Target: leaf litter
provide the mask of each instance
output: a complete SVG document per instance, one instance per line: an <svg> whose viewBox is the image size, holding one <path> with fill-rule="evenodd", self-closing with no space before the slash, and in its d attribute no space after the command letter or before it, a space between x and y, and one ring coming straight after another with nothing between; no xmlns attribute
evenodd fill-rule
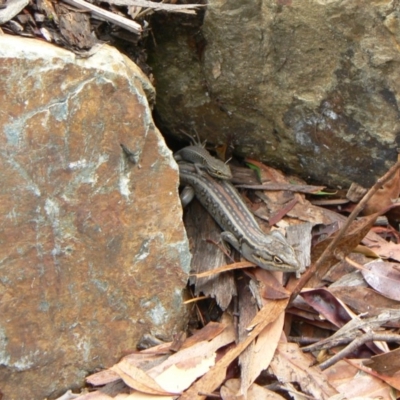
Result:
<svg viewBox="0 0 400 400"><path fill-rule="evenodd" d="M191 331L192 335L185 340L166 343L125 356L116 365L87 377L88 387L80 395L67 391L59 400L78 399L192 399L221 398L225 400L306 398L327 399L393 399L399 396L400 387L399 336L400 307L398 290L400 253L399 233L394 227L400 222L400 206L396 203L400 189L400 171L398 163L368 191L355 183L345 197L322 186L309 185L253 160L246 160L253 170L241 169L245 178L234 183L246 190L249 208L260 218L262 228L267 232L273 227L285 231L295 248L305 273L300 277L286 277L281 273L264 271L245 261L217 265L195 276L213 278L201 287L201 293L216 299L223 312L218 322L211 322ZM102 38L93 38L92 33L96 14L119 30L121 39L124 29L134 33L133 43L139 43L147 31L145 16L158 11L193 13L205 5L199 4L184 5L135 0L108 1L112 12L83 0L67 0L73 7L45 0L39 4L34 18L32 3L11 1L1 14L4 32L34 37L61 44L83 57L88 57L100 48ZM384 228L374 229L373 224L379 214L385 214L390 224ZM121 16L115 5L127 7L125 15ZM229 273L231 277L223 282L212 277L224 276ZM135 60L146 71L146 65L139 56ZM238 294L232 284L233 280L240 281ZM237 309L228 305L239 297ZM351 220L361 212L365 215L362 219ZM352 212L349 218L336 211ZM90 11L92 18L82 13L81 9ZM204 313L199 306L195 306L199 313Z"/></svg>
<svg viewBox="0 0 400 400"><path fill-rule="evenodd" d="M281 172L254 162L261 183L256 192L247 189L245 198L253 212L262 218L260 225L267 233L271 228L289 232L294 225L297 232L287 235L302 261L305 271L301 277L263 270L237 256L232 263L221 265L213 264L213 268L192 274L197 279L231 273L235 280L237 293L230 294L231 304L222 311L217 321L192 330L188 338L162 344L127 355L116 365L87 377L88 388L79 395L67 392L62 399L171 399L188 400L220 398L224 400L311 398L325 400L354 399L394 399L400 396L399 328L400 324L399 282L400 276L400 244L391 227L374 231L373 227L377 217L391 209L390 203L399 197L400 179L398 162L368 191L356 188L351 198L360 192L359 201L348 207L352 212L347 216L332 210L332 201L325 209L308 201L314 191L320 199L322 187L312 187L301 182L289 181ZM204 321L210 318L202 305L204 298L218 298L218 286L208 293L206 283L202 290L206 295L192 303ZM362 217L356 218L363 209L367 210Z"/></svg>

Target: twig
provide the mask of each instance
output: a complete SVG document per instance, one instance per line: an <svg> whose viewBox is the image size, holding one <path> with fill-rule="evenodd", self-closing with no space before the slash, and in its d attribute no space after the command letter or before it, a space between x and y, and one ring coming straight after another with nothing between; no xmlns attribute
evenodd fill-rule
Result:
<svg viewBox="0 0 400 400"><path fill-rule="evenodd" d="M318 338L310 337L302 337L288 336L288 342L293 343L291 342L296 343L300 345L306 345L313 344L319 341L319 339Z"/></svg>
<svg viewBox="0 0 400 400"><path fill-rule="evenodd" d="M324 186L300 185L281 183L270 183L266 184L257 184L259 185L246 184L234 185L238 188L250 189L257 190L276 191L283 190L287 191L304 193L309 194L313 194L319 191L321 191L326 187ZM348 202L348 200L345 201Z"/></svg>
<svg viewBox="0 0 400 400"><path fill-rule="evenodd" d="M90 12L98 17L102 18L136 34L140 34L142 31L141 25L136 22L123 17L103 9L99 7L87 2L83 0L64 0L64 2L76 7Z"/></svg>
<svg viewBox="0 0 400 400"><path fill-rule="evenodd" d="M101 0L101 1L116 5L123 6L134 6L146 8L151 8L157 11L182 12L195 9L200 7L206 7L206 4L175 4L163 3L145 0Z"/></svg>
<svg viewBox="0 0 400 400"><path fill-rule="evenodd" d="M298 295L302 289L316 272L318 268L326 262L337 244L347 231L350 225L363 209L371 197L378 191L380 187L392 178L392 177L400 167L400 161L397 161L389 170L385 175L378 179L376 183L372 186L355 208L347 219L345 223L334 238L314 264L313 263L304 275L300 279L297 285L294 289L290 298L290 305Z"/></svg>
<svg viewBox="0 0 400 400"><path fill-rule="evenodd" d="M331 366L340 360L346 357L355 350L355 349L368 342L376 341L395 342L400 342L400 335L392 334L379 334L372 332L368 332L359 337L355 338L350 344L336 354L326 361L320 364L321 371Z"/></svg>
<svg viewBox="0 0 400 400"><path fill-rule="evenodd" d="M373 317L362 319L357 317L352 319L343 326L329 338L323 339L316 343L302 348L303 352L312 352L331 348L340 344L347 343L357 337L362 335L361 331L370 332L374 329L376 329L386 324L391 321L398 320L400 317L400 310L392 309Z"/></svg>

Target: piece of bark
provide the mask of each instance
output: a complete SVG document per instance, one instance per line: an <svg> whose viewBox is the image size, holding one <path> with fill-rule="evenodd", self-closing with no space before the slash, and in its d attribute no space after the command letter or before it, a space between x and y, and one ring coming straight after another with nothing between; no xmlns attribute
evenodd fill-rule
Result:
<svg viewBox="0 0 400 400"><path fill-rule="evenodd" d="M55 6L59 16L59 28L61 34L68 44L70 46L80 49L88 49L96 44L96 38L92 35L91 30L90 17L89 13L77 12L74 11L69 7L62 3L55 4Z"/></svg>
<svg viewBox="0 0 400 400"><path fill-rule="evenodd" d="M232 179L232 183L236 185L244 184L249 185L255 185L260 184L260 180L259 180L255 171L249 168L239 167L234 165L230 165L233 177Z"/></svg>
<svg viewBox="0 0 400 400"><path fill-rule="evenodd" d="M301 224L291 225L286 228L286 237L288 241L292 246L295 250L296 255L300 265L299 273L304 272L306 268L310 265L311 261L311 241L312 237L311 232L313 224L309 223L303 223Z"/></svg>
<svg viewBox="0 0 400 400"><path fill-rule="evenodd" d="M199 273L213 269L227 264L224 253L214 244L220 242L220 235L221 231L213 219L196 199L189 205L184 217L185 224L188 236L191 242L192 260L191 264L193 273ZM197 296L201 293L212 297L216 299L218 305L224 310L228 307L231 301L232 297L236 295L236 289L234 279L233 272L225 272L220 274L202 278L198 278L194 277L190 278L190 283L195 285L195 295ZM209 243L210 239L215 243Z"/></svg>
<svg viewBox="0 0 400 400"><path fill-rule="evenodd" d="M349 200L355 203L359 202L366 193L367 189L358 184L353 182L347 192L346 197Z"/></svg>
<svg viewBox="0 0 400 400"><path fill-rule="evenodd" d="M6 7L1 9L0 10L0 25L5 23L9 21L13 18L19 13L29 4L29 0L9 0Z"/></svg>

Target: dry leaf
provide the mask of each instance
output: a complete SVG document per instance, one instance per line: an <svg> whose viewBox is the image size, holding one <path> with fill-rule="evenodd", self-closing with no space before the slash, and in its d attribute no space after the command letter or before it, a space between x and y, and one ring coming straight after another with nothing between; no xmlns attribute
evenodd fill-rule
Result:
<svg viewBox="0 0 400 400"><path fill-rule="evenodd" d="M366 217L360 219L352 222L346 234L340 240L336 247L334 252L331 253L326 261L307 284L311 287L315 287L321 285L321 278L326 274L330 267L339 262L335 255L340 252L343 256L347 256L361 241L367 234L377 218L376 214ZM337 234L335 234L314 246L312 249L312 262L314 263L321 255Z"/></svg>
<svg viewBox="0 0 400 400"><path fill-rule="evenodd" d="M150 370L149 374L155 377L155 379L165 390L182 391L186 389L198 378L208 372L211 367L214 366L217 354L216 351L220 348L232 343L235 339L235 331L232 323L219 335L210 341L203 341L191 347L181 351L173 355L162 364Z"/></svg>
<svg viewBox="0 0 400 400"><path fill-rule="evenodd" d="M203 355L204 356L199 356L188 359L181 363L172 365L167 369L157 376L156 381L166 390L177 393L186 390L198 378L208 372L211 367L215 365L216 356L216 352L210 352Z"/></svg>
<svg viewBox="0 0 400 400"><path fill-rule="evenodd" d="M370 198L363 210L363 215L368 215L379 212L387 208L393 204L393 200L398 199L400 192L400 170L397 170L391 179L379 188L377 192Z"/></svg>
<svg viewBox="0 0 400 400"><path fill-rule="evenodd" d="M284 322L284 313L281 313L276 320L264 328L264 329L259 335L253 346L251 353L248 358L246 365L241 364L242 368L242 373L241 392L244 396L252 383L253 383L263 370L267 369L273 357L280 338L282 334Z"/></svg>
<svg viewBox="0 0 400 400"><path fill-rule="evenodd" d="M190 386L198 377L206 373L215 363L217 350L235 341L235 331L231 320L224 323L212 323L197 333L195 339L185 341L184 346L192 345L168 356L164 354L171 344L164 344L156 346L152 349L147 349L141 352L128 355L110 369L90 376L87 381L95 385L103 385L121 379L130 387L138 391L129 395L128 399L149 399L153 398L172 399L177 396L171 397L171 393L178 393ZM96 399L103 395L100 390L91 395ZM91 397L84 397L85 400L93 399Z"/></svg>
<svg viewBox="0 0 400 400"><path fill-rule="evenodd" d="M398 244L391 242L383 241L373 245L368 246L379 256L386 259L391 259L400 262L400 244Z"/></svg>
<svg viewBox="0 0 400 400"><path fill-rule="evenodd" d="M134 392L130 394L119 393L116 397L113 397L109 399L116 400L176 400L177 396L167 396L151 395L140 392Z"/></svg>
<svg viewBox="0 0 400 400"><path fill-rule="evenodd" d="M278 394L256 384L252 384L249 388L246 399L249 400L284 400L284 398ZM221 388L220 394L223 400L236 400L238 399L237 395L236 395L240 387L240 379L228 379Z"/></svg>
<svg viewBox="0 0 400 400"><path fill-rule="evenodd" d="M372 289L367 287L361 287L357 286L349 288L340 286L336 287L331 286L328 290L347 305L358 314L367 312L370 317L376 316L386 309L396 309L400 308L400 303L396 301L386 298Z"/></svg>
<svg viewBox="0 0 400 400"><path fill-rule="evenodd" d="M118 380L120 377L116 372L109 369L108 369L91 375L86 378L86 381L90 384L96 386L104 385L111 382Z"/></svg>
<svg viewBox="0 0 400 400"><path fill-rule="evenodd" d="M365 279L368 283L373 288L384 296L394 300L400 300L400 293L399 289L400 281L400 273L399 269L400 265L397 263L390 263L379 260L377 261L373 261L369 263L364 265L364 269L361 271Z"/></svg>
<svg viewBox="0 0 400 400"><path fill-rule="evenodd" d="M154 366L155 364L163 362L169 353L168 349L170 348L171 343L164 343L149 349L147 349L140 352L134 352L124 357L123 360L127 360L129 364L146 371L149 367L149 365ZM86 378L86 381L92 385L97 386L101 386L119 380L120 376L114 371L109 369L93 374Z"/></svg>
<svg viewBox="0 0 400 400"><path fill-rule="evenodd" d="M259 169L261 177L261 181L264 182L288 183L288 178L280 171L271 167L267 166L259 161L248 158L246 158L244 162L249 163L255 166Z"/></svg>
<svg viewBox="0 0 400 400"><path fill-rule="evenodd" d="M335 298L333 294L326 289L323 288L319 289L313 289L301 292L302 298L320 314L325 318L336 326L340 327L346 324L354 315L342 302Z"/></svg>
<svg viewBox="0 0 400 400"><path fill-rule="evenodd" d="M275 225L285 217L295 206L298 203L299 199L295 198L294 199L288 202L281 208L269 217L269 224L270 226Z"/></svg>
<svg viewBox="0 0 400 400"><path fill-rule="evenodd" d="M75 400L110 400L114 398L105 394L100 391L95 391L93 392L87 393L78 397L75 397Z"/></svg>
<svg viewBox="0 0 400 400"><path fill-rule="evenodd" d="M370 360L366 360L363 364L368 367L381 374L389 375L393 375L400 372L400 348L395 349L390 352L372 356Z"/></svg>
<svg viewBox="0 0 400 400"><path fill-rule="evenodd" d="M260 322L243 342L240 343L235 347L229 350L216 364L211 370L190 387L180 398L180 400L196 400L205 399L205 396L198 393L210 393L221 385L226 376L226 371L232 361L236 359L247 347L263 330L267 325L275 320L285 310L288 300L284 300L277 300L268 304L258 313L259 317L256 319Z"/></svg>
<svg viewBox="0 0 400 400"><path fill-rule="evenodd" d="M263 300L254 301L254 297L259 297L257 291L253 284L254 281L245 279L240 279L238 282L238 312L239 316L238 327L238 338L237 342L241 342L246 339L247 335L248 335L247 326L258 312L257 302L260 307ZM241 388L239 396L245 397L247 392L248 386L253 382L249 382L248 375L249 370L248 367L251 362L252 357L255 345L255 340L240 354L238 361L240 368ZM256 295L252 294L256 291Z"/></svg>
<svg viewBox="0 0 400 400"><path fill-rule="evenodd" d="M282 285L282 284L275 276L271 271L267 271L260 268L256 268L251 270L246 270L245 272L248 276L252 277L258 281L260 295L265 299L278 299L289 298L290 294Z"/></svg>
<svg viewBox="0 0 400 400"><path fill-rule="evenodd" d="M303 353L297 344L291 343L281 343L278 347L275 356L270 365L270 367L280 382L284 383L297 382L300 386L303 392L311 395L318 400L327 400L338 392L328 383L326 378L319 368L310 366L315 362L310 355Z"/></svg>
<svg viewBox="0 0 400 400"><path fill-rule="evenodd" d="M385 382L389 385L398 390L400 389L400 373L395 374L392 376L380 374L371 369L366 367L362 364L359 363L358 360L356 361L347 360L347 362L355 366L362 371L367 373L368 374L380 379L384 382Z"/></svg>
<svg viewBox="0 0 400 400"><path fill-rule="evenodd" d="M358 398L371 399L392 399L392 389L383 381L369 374L359 373L358 374L362 360L356 360L340 361L333 366L328 368L323 372L332 386L347 399L350 400Z"/></svg>
<svg viewBox="0 0 400 400"><path fill-rule="evenodd" d="M354 250L355 253L359 253L371 258L379 258L379 255L374 252L373 250L366 246L362 245L358 245Z"/></svg>
<svg viewBox="0 0 400 400"><path fill-rule="evenodd" d="M381 374L377 374L376 376L398 391L400 391L400 371L392 376L389 376Z"/></svg>
<svg viewBox="0 0 400 400"><path fill-rule="evenodd" d="M165 391L155 380L144 371L134 366L125 359L118 363L119 364L114 365L111 369L118 374L125 384L134 389L147 394L168 395L173 394L173 393Z"/></svg>
<svg viewBox="0 0 400 400"><path fill-rule="evenodd" d="M206 326L201 329L197 330L193 335L186 339L181 348L181 350L192 346L200 342L205 340L209 341L211 340L223 332L226 328L226 324L214 322L209 322Z"/></svg>

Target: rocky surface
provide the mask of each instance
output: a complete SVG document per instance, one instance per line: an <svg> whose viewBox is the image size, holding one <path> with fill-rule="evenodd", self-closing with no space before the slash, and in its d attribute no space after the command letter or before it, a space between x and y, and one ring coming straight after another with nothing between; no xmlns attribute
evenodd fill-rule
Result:
<svg viewBox="0 0 400 400"><path fill-rule="evenodd" d="M105 46L90 59L78 59L71 53L40 41L0 35L0 149L0 244L0 387L4 400L50 398L82 384L85 376L96 369L111 366L127 351L132 351L143 333L170 336L185 325L185 309L182 305L182 290L185 286L190 262L187 239L183 229L180 204L177 194L178 171L170 153L153 122L149 105L154 100L154 91L147 79L133 63L114 49Z"/></svg>
<svg viewBox="0 0 400 400"><path fill-rule="evenodd" d="M182 128L188 131L196 130L211 142L232 145L237 155L257 158L275 166L300 175L308 181L317 181L324 184L346 185L353 181L368 186L396 160L396 149L400 144L399 94L400 90L400 12L397 2L391 0L346 2L338 1L298 1L268 0L261 2L253 0L242 1L210 0L201 29L197 26L178 25L162 20L153 28L156 46L151 55L151 62L157 85L157 111L165 128L176 133Z"/></svg>

